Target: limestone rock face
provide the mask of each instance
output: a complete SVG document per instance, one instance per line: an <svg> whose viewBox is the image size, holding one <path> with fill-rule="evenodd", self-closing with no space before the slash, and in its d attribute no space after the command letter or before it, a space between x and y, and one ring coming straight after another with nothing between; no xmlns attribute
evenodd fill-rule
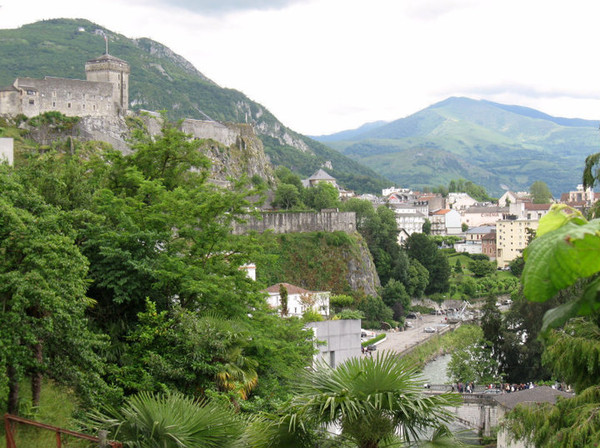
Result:
<svg viewBox="0 0 600 448"><path fill-rule="evenodd" d="M365 295L373 296L377 296L377 290L381 285L372 257L365 241L361 239L362 243L358 245L359 251L358 256L348 258L348 269L347 280L351 287L355 291L363 291Z"/></svg>

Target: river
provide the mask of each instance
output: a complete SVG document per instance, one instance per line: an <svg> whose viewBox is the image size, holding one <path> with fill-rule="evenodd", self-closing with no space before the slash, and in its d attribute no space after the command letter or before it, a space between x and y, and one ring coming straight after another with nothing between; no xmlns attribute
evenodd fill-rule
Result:
<svg viewBox="0 0 600 448"><path fill-rule="evenodd" d="M422 374L423 378L430 384L447 384L450 380L447 373L447 367L452 355L448 354L439 357L425 365ZM466 444L470 446L482 446L480 445L477 433L456 423L453 423L449 425L450 430L455 434Z"/></svg>

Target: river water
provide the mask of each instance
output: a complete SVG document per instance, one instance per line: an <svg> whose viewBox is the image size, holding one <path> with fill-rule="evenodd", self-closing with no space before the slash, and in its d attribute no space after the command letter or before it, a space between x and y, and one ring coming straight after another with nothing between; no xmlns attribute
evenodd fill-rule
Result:
<svg viewBox="0 0 600 448"><path fill-rule="evenodd" d="M450 382L447 372L447 367L452 355L448 354L439 357L425 365L422 374L423 378L430 384L445 384ZM479 442L477 433L456 423L453 423L449 425L450 430L455 434L466 444L470 446L482 446Z"/></svg>

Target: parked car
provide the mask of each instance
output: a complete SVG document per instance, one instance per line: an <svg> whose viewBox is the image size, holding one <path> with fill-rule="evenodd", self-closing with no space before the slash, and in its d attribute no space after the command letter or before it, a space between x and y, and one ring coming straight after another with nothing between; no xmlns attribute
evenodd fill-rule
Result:
<svg viewBox="0 0 600 448"><path fill-rule="evenodd" d="M410 328L414 327L413 326L413 323L409 321L405 321L405 327Z"/></svg>
<svg viewBox="0 0 600 448"><path fill-rule="evenodd" d="M432 327L425 327L423 331L427 333L436 333L436 329Z"/></svg>
<svg viewBox="0 0 600 448"><path fill-rule="evenodd" d="M367 347L367 351L375 351L377 350L377 346L375 345L370 345L368 346Z"/></svg>
<svg viewBox="0 0 600 448"><path fill-rule="evenodd" d="M415 313L408 313L406 317L406 318L411 319L416 319L417 317Z"/></svg>

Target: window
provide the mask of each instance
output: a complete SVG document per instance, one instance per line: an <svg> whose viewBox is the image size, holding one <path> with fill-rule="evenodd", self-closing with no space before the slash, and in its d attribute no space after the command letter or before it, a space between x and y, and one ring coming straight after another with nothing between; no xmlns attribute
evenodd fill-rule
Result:
<svg viewBox="0 0 600 448"><path fill-rule="evenodd" d="M52 102L52 107L56 107L56 102Z"/></svg>
<svg viewBox="0 0 600 448"><path fill-rule="evenodd" d="M70 101L67 105L68 108L71 108L71 104Z"/></svg>
<svg viewBox="0 0 600 448"><path fill-rule="evenodd" d="M34 100L32 99L30 99L29 102L30 105L34 105Z"/></svg>
<svg viewBox="0 0 600 448"><path fill-rule="evenodd" d="M35 91L33 90L27 90L27 95L35 95Z"/></svg>

